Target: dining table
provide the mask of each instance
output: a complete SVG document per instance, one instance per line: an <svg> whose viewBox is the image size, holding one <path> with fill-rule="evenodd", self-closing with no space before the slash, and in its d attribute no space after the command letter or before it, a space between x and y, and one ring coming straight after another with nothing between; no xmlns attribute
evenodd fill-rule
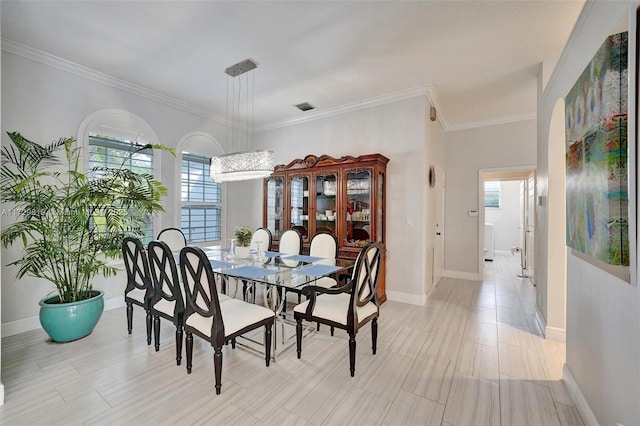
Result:
<svg viewBox="0 0 640 426"><path fill-rule="evenodd" d="M313 284L322 277L333 276L339 283L339 277L350 272L354 264L353 260L325 258L300 254L286 254L273 251L265 251L251 250L249 257L245 258L236 257L230 248L221 246L201 247L208 258L214 273L220 280L222 292L232 297L237 297L240 281L251 284L248 288L253 288L252 296L255 304L255 286L262 286L263 301L264 305L273 310L277 321L281 327L281 342L278 338L278 326L274 327L272 358L276 362L277 354L295 344L295 332L288 336L285 332L287 324L293 328L294 322L287 318L285 313L286 301L283 295L286 289L294 288L299 289ZM255 345L262 343L248 337L246 339ZM305 335L309 334L315 330L312 326ZM231 292L232 282L235 282L235 288ZM244 300L249 298L247 294L242 294Z"/></svg>

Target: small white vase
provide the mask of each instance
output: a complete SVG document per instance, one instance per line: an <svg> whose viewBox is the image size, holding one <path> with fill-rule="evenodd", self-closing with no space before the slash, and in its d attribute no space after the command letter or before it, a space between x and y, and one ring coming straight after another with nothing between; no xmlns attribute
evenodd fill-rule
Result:
<svg viewBox="0 0 640 426"><path fill-rule="evenodd" d="M235 249L235 256L242 259L251 257L250 256L250 246L244 247L237 246Z"/></svg>

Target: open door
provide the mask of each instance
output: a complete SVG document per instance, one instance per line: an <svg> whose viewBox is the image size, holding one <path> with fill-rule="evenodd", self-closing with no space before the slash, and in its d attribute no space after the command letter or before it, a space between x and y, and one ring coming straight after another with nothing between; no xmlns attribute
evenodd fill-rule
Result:
<svg viewBox="0 0 640 426"><path fill-rule="evenodd" d="M526 275L533 280L534 274L534 253L535 249L534 245L535 203L535 176L533 170L529 175L526 182L526 206L524 210L524 228L525 232L524 239L524 260L523 269Z"/></svg>

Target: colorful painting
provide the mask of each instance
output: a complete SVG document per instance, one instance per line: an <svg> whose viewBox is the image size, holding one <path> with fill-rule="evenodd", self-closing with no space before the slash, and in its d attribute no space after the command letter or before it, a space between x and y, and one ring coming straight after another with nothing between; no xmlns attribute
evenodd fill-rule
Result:
<svg viewBox="0 0 640 426"><path fill-rule="evenodd" d="M565 99L566 125L566 149L567 245L589 256L612 265L629 266L627 135L627 69L628 32L609 36L577 81Z"/></svg>

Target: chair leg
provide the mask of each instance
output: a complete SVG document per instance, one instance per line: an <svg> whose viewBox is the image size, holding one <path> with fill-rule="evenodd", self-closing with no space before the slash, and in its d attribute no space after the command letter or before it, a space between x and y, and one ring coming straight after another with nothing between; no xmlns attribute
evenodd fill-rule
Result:
<svg viewBox="0 0 640 426"><path fill-rule="evenodd" d="M155 347L155 351L157 352L159 351L160 343L160 319L158 315L154 315L153 320L154 341Z"/></svg>
<svg viewBox="0 0 640 426"><path fill-rule="evenodd" d="M355 371L356 344L355 335L356 334L349 334L349 347L350 367L350 371L351 377L354 377Z"/></svg>
<svg viewBox="0 0 640 426"><path fill-rule="evenodd" d="M215 384L216 394L220 394L221 390L221 381L222 359L222 351L220 347L215 347L214 354L214 366Z"/></svg>
<svg viewBox="0 0 640 426"><path fill-rule="evenodd" d="M182 325L178 325L176 328L176 357L177 365L181 365L182 353L183 330L183 329Z"/></svg>
<svg viewBox="0 0 640 426"><path fill-rule="evenodd" d="M146 324L147 340L147 344L151 346L152 336L151 338L152 332L152 318L151 311L147 309L146 314Z"/></svg>
<svg viewBox="0 0 640 426"><path fill-rule="evenodd" d="M302 342L302 319L296 319L296 336L297 354L297 358L300 359L301 358ZM318 326L319 328L319 323Z"/></svg>
<svg viewBox="0 0 640 426"><path fill-rule="evenodd" d="M186 349L187 369L187 373L190 374L192 369L192 365L193 343L193 336L191 332L187 331L186 334Z"/></svg>
<svg viewBox="0 0 640 426"><path fill-rule="evenodd" d="M335 328L332 326L331 325L330 332L331 336L335 336L334 335Z"/></svg>
<svg viewBox="0 0 640 426"><path fill-rule="evenodd" d="M372 333L372 351L374 355L376 354L377 346L377 335L378 329L377 318L373 318L371 327Z"/></svg>
<svg viewBox="0 0 640 426"><path fill-rule="evenodd" d="M128 334L130 335L132 334L133 318L133 307L132 303L127 303L126 309L127 321Z"/></svg>
<svg viewBox="0 0 640 426"><path fill-rule="evenodd" d="M266 365L268 368L270 364L271 352L272 332L271 327L272 329L272 324L271 323L265 325L265 337L264 335L265 353Z"/></svg>
<svg viewBox="0 0 640 426"><path fill-rule="evenodd" d="M234 338L231 339L232 349L235 349L236 343L236 339Z"/></svg>
<svg viewBox="0 0 640 426"><path fill-rule="evenodd" d="M317 331L320 331L320 324L318 321L317 326Z"/></svg>
<svg viewBox="0 0 640 426"><path fill-rule="evenodd" d="M243 296L243 301L246 301L247 299L247 281L245 280L243 280L243 292L242 290Z"/></svg>

